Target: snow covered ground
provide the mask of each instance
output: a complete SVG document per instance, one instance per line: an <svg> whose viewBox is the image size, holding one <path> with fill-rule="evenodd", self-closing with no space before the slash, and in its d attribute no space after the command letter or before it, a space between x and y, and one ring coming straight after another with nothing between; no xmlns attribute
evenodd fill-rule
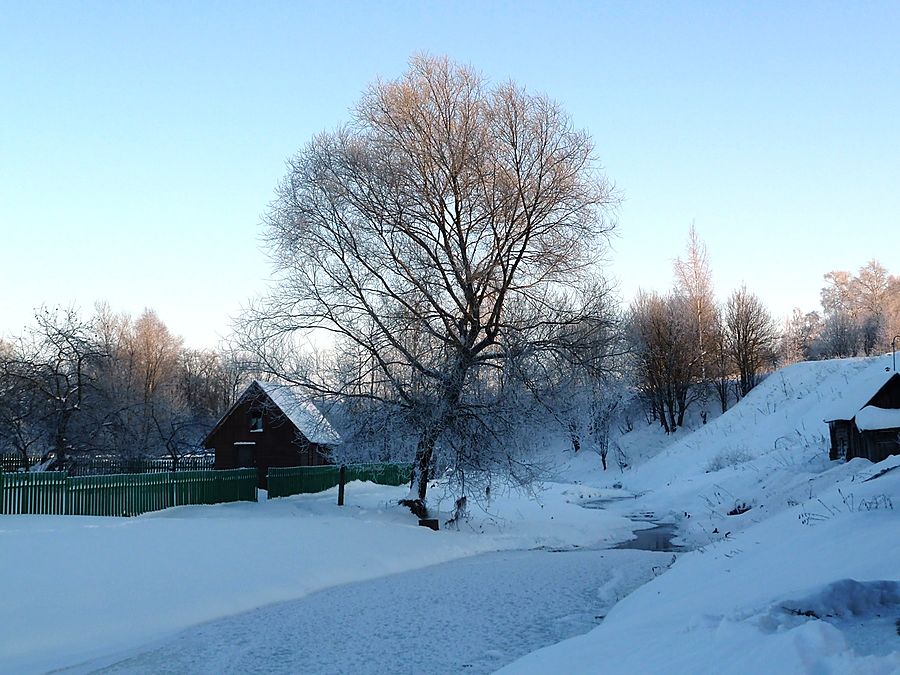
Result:
<svg viewBox="0 0 900 675"><path fill-rule="evenodd" d="M740 673L900 673L900 460L828 462L825 417L862 378L884 367L889 358L796 364L769 377L735 408L694 432L664 438L655 427L640 425L617 440L632 460L629 469L602 471L597 455L570 456L537 496L501 494L457 531L419 529L394 502L405 490L355 483L348 488L348 507L336 508L334 491L262 503L180 508L132 519L7 516L0 519L0 572L5 581L0 613L0 672L27 673L81 665L76 672L103 666L128 672L296 671L305 662L308 670L388 672L484 672L507 663L505 672ZM633 519L673 523L686 550L671 566L672 554L596 550L630 537ZM402 660L412 644L432 650L433 661ZM306 640L324 648L314 657L294 646ZM343 625L360 639L342 653ZM590 500L604 500L600 510L580 507ZM422 630L395 628L402 618ZM629 588L644 584L605 612Z"/></svg>
<svg viewBox="0 0 900 675"><path fill-rule="evenodd" d="M592 632L535 653L513 664L504 673L546 673L551 668L568 672L598 672L597 664L603 664L603 673L694 673L699 672L742 673L900 673L900 513L889 504L900 506L900 468L868 482L850 480L724 540L684 555L666 572L627 597L612 610L603 624ZM864 475L875 475L870 466Z"/></svg>
<svg viewBox="0 0 900 675"><path fill-rule="evenodd" d="M601 492L550 483L537 500L521 494L496 495L490 508L457 531L436 532L417 526L406 510L394 504L408 490L356 482L347 485L347 507L336 507L336 490L266 502L182 507L129 519L49 516L4 516L0 521L0 578L5 579L0 616L0 673L42 672L75 664L167 636L194 625L351 582L382 577L485 552L512 549L598 547L630 536L631 526L625 517L581 508L577 501Z"/></svg>
<svg viewBox="0 0 900 675"><path fill-rule="evenodd" d="M299 600L274 605L188 629L176 636L143 648L86 664L70 672L136 673L354 673L358 674L489 673L521 655L594 628L614 603L666 566L672 554L619 550L604 551L572 550L561 552L534 550L492 553L460 559L411 572L326 589Z"/></svg>

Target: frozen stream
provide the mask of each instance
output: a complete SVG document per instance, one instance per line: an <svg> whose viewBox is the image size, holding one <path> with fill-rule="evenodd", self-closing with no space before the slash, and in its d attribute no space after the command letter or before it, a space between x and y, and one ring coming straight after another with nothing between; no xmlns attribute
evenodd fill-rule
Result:
<svg viewBox="0 0 900 675"><path fill-rule="evenodd" d="M595 628L615 602L670 565L673 554L635 550L577 550L562 552L534 550L492 553L458 560L407 573L327 589L298 600L274 605L197 626L156 643L79 666L65 672L142 673L489 673L533 650Z"/></svg>

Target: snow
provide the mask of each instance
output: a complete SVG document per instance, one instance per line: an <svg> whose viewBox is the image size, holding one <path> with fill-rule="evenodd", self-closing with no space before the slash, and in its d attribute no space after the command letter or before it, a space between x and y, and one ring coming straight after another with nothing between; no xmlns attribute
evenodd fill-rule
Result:
<svg viewBox="0 0 900 675"><path fill-rule="evenodd" d="M268 673L487 673L533 650L594 628L614 603L651 576L653 567L663 567L672 555L633 551L577 551L566 552L530 551L501 552L461 559L407 573L327 589L296 601L274 605L195 627L152 645L87 664L86 671L100 668L109 673L244 673L262 670ZM248 645L246 635L260 636Z"/></svg>
<svg viewBox="0 0 900 675"><path fill-rule="evenodd" d="M885 409L873 406L866 406L856 414L856 424L859 429L863 431L870 430L881 430L896 429L900 428L900 409Z"/></svg>
<svg viewBox="0 0 900 675"><path fill-rule="evenodd" d="M884 625L900 618L896 581L900 570L900 539L897 535L897 513L889 508L870 511L845 508L836 489L822 498L825 508L812 500L702 550L684 555L666 572L618 603L599 629L529 655L501 672L542 673L551 668L573 673L597 671L593 664L604 663L604 673L662 672L685 673L715 671L719 673L765 672L769 673L828 672L900 673L900 639L892 625ZM838 619L849 617L878 619L868 630L879 631L880 654L856 647ZM900 476L885 475L877 480L853 485L856 502L884 494L900 500ZM817 507L824 515L823 519L804 522L803 514ZM622 649L621 644L644 646L640 649ZM818 618L792 612L814 611Z"/></svg>
<svg viewBox="0 0 900 675"><path fill-rule="evenodd" d="M497 493L456 530L423 528L394 503L407 489L350 483L345 508L335 507L336 490L266 502L178 508L130 519L6 515L0 521L0 571L6 581L0 612L0 672L26 673L79 665L82 671L109 666L116 672L487 672L500 666L507 673L900 673L900 536L900 459L828 461L827 412L851 401L860 382L878 380L885 358L799 363L772 374L734 408L703 425L668 436L641 421L614 440L627 454L630 467L602 472L597 454L548 449L548 457L565 459L537 494ZM604 549L660 522L675 526L684 554ZM430 491L430 506L448 513L454 497L440 485Z"/></svg>
<svg viewBox="0 0 900 675"><path fill-rule="evenodd" d="M275 404L308 440L314 443L326 445L340 444L340 437L321 413L312 403L305 398L301 390L295 387L257 380L253 381L270 397Z"/></svg>
<svg viewBox="0 0 900 675"><path fill-rule="evenodd" d="M605 546L630 536L631 523L620 515L580 508L579 502L601 494L578 486L550 485L537 496L498 492L486 511L458 531L444 530L436 533L420 526L396 501L406 495L407 487L386 487L357 481L346 485L346 507L336 507L337 488L316 494L251 503L180 507L133 518L53 516L3 516L0 520L0 572L6 581L0 612L0 672L22 674L69 666L161 638L194 625L340 585L400 573L490 551ZM435 503L440 503L440 490L435 490Z"/></svg>

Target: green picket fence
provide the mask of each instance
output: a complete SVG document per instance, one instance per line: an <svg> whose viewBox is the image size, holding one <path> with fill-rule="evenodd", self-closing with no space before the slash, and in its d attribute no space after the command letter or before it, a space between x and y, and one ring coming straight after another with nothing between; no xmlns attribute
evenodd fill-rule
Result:
<svg viewBox="0 0 900 675"><path fill-rule="evenodd" d="M0 514L60 514L65 512L67 497L67 477L65 473L38 472L34 473L0 473Z"/></svg>
<svg viewBox="0 0 900 675"><path fill-rule="evenodd" d="M173 486L167 474L113 474L105 475L70 477L68 483L67 506L66 514L73 515L118 516L132 516L173 506Z"/></svg>
<svg viewBox="0 0 900 675"><path fill-rule="evenodd" d="M0 474L0 514L30 514L116 516L132 516L180 505L212 504L236 501L257 501L256 469L238 469L223 471L202 470L171 473L123 474L70 477L53 472Z"/></svg>
<svg viewBox="0 0 900 675"><path fill-rule="evenodd" d="M329 466L270 468L267 475L268 495L271 498L320 492L338 485L340 480L340 467L331 465ZM412 464L359 464L346 466L346 482L357 480L369 481L384 485L400 486L409 482L412 469Z"/></svg>
<svg viewBox="0 0 900 675"><path fill-rule="evenodd" d="M411 481L412 464L401 464L382 463L378 464L367 464L347 465L347 473L346 477L347 483L354 480L369 481L382 485L399 486L407 484Z"/></svg>

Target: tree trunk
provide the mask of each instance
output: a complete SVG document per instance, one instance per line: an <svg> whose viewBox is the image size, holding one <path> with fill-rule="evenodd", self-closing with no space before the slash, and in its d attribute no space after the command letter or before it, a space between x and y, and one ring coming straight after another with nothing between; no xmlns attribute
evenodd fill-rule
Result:
<svg viewBox="0 0 900 675"><path fill-rule="evenodd" d="M431 429L426 429L422 434L419 440L413 466L413 470L410 485L410 494L406 499L400 500L400 504L409 508L412 513L420 518L428 518L426 499L428 483L431 478L430 474L435 442L437 434Z"/></svg>
<svg viewBox="0 0 900 675"><path fill-rule="evenodd" d="M430 474L431 464L434 448L434 438L430 430L424 432L418 444L414 466L413 482L411 486L411 490L416 490L417 498L424 502L426 495L428 482L431 478Z"/></svg>

